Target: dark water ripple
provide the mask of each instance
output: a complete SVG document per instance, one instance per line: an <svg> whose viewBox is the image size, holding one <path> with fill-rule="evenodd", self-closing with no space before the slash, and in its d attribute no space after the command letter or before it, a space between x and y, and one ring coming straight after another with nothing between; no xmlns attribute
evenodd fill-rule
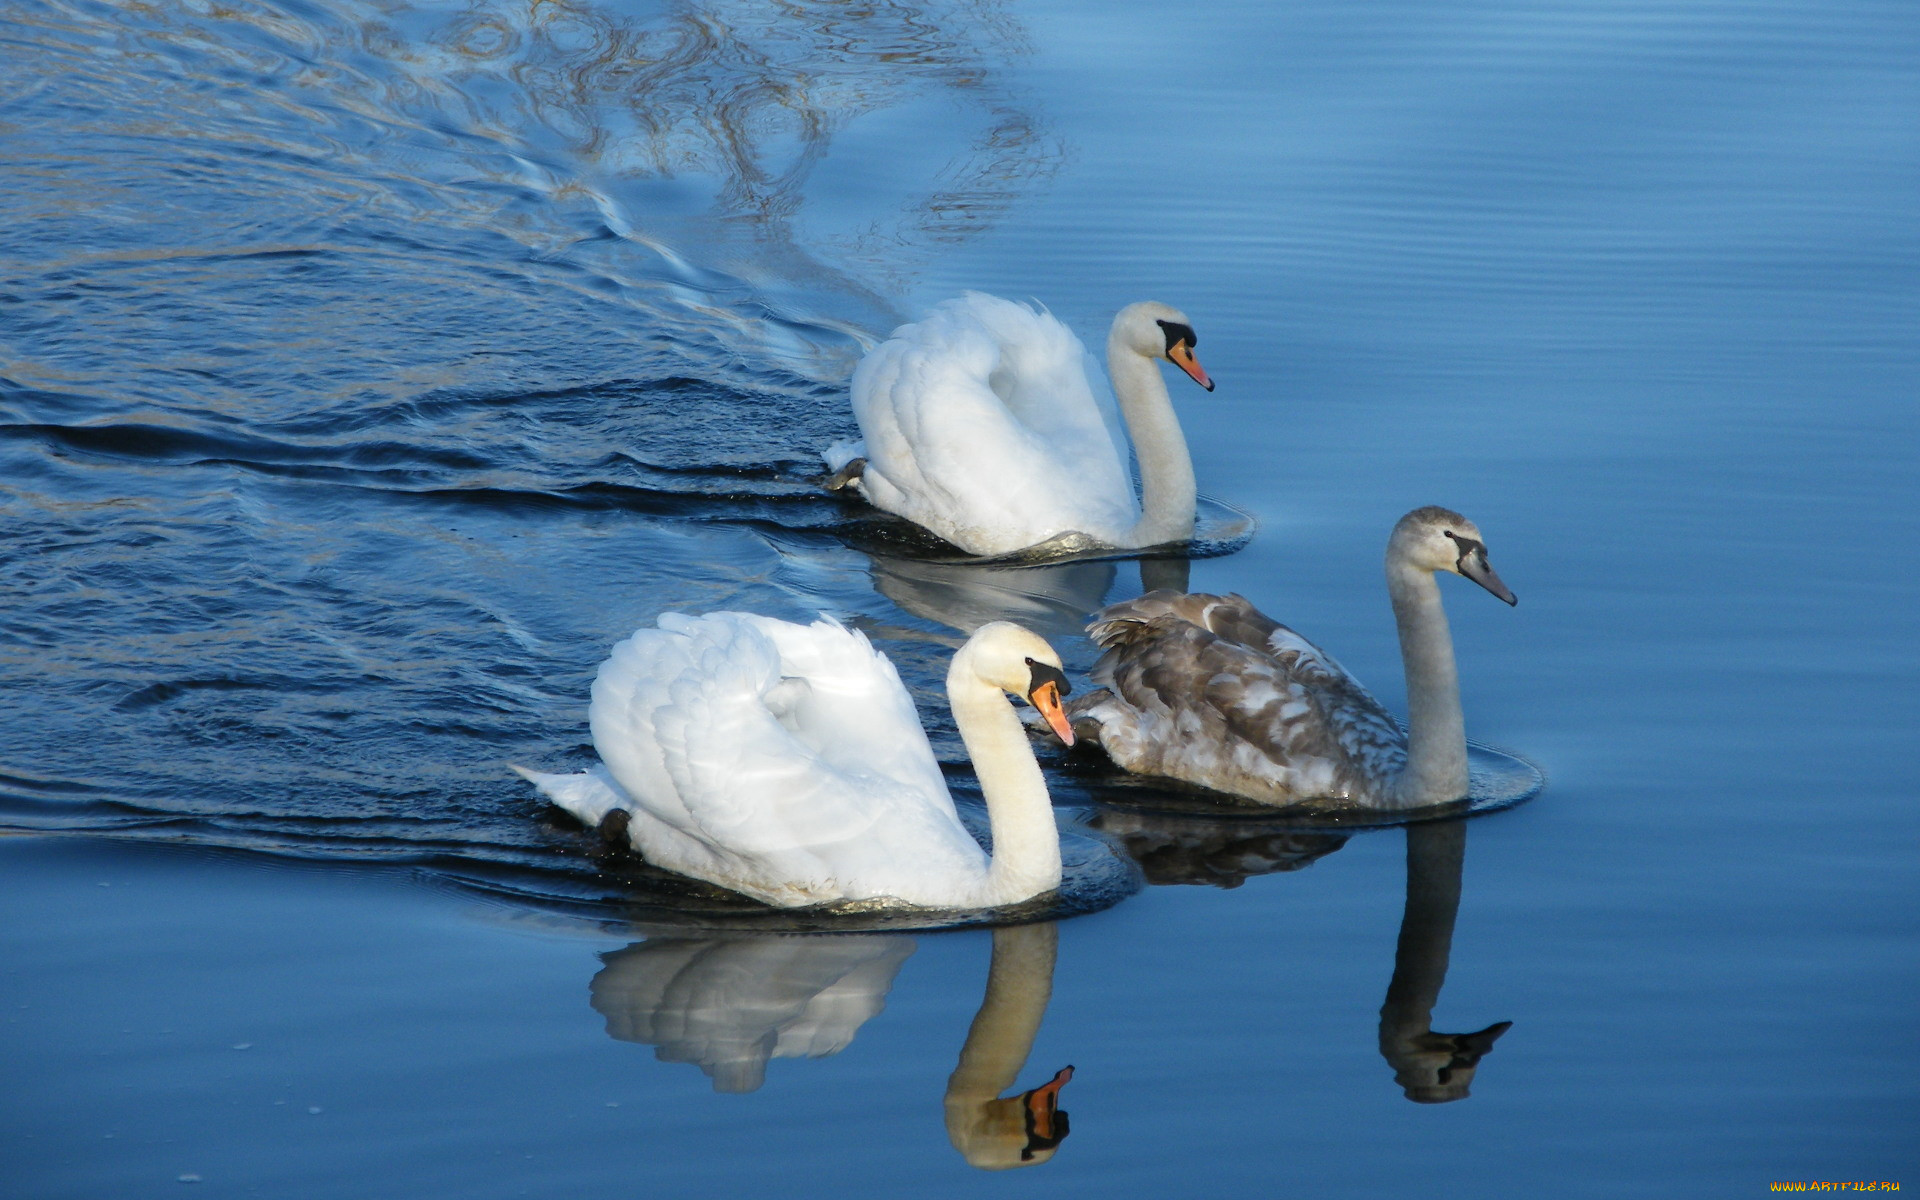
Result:
<svg viewBox="0 0 1920 1200"><path fill-rule="evenodd" d="M567 5L414 12L377 4L157 6L52 2L0 7L8 72L0 103L12 183L0 198L0 683L15 701L0 737L0 827L197 842L303 856L463 864L530 894L600 897L614 874L647 891L505 773L505 762L585 762L584 703L592 671L611 643L666 609L748 608L796 618L848 606L841 538L926 553L928 541L818 491L819 449L853 432L843 382L864 341L897 317L872 285L924 247L971 237L1051 169L1060 154L998 68L1020 50L1018 31L988 5L792 15L666 8L636 16ZM828 161L833 138L856 116L930 100L931 190L880 197L871 186L800 217L802 195L868 177L857 150ZM944 650L908 658L944 755L958 750L938 700Z"/></svg>

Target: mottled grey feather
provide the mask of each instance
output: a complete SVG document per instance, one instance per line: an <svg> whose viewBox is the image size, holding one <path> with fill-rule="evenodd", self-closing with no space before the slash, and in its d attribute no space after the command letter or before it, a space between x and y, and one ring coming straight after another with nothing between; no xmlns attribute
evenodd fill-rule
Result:
<svg viewBox="0 0 1920 1200"><path fill-rule="evenodd" d="M1077 732L1088 728L1116 762L1132 772L1172 777L1276 805L1312 800L1375 805L1386 796L1405 759L1405 735L1387 711L1335 660L1294 631L1262 614L1241 596L1156 591L1099 611L1088 633L1106 651L1092 672L1100 688L1068 705Z"/></svg>

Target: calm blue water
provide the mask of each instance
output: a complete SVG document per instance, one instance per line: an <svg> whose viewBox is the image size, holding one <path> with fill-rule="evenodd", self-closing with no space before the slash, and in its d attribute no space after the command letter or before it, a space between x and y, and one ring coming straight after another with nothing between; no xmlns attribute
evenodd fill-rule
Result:
<svg viewBox="0 0 1920 1200"><path fill-rule="evenodd" d="M1907 3L1204 5L324 3L0 3L0 688L0 1011L11 1084L0 1101L0 1182L35 1197L268 1196L817 1195L1757 1195L1773 1180L1919 1180L1919 639L1911 549L1920 543L1920 15ZM1177 395L1204 491L1258 520L1249 546L1190 566L1195 590L1238 590L1324 644L1396 710L1404 700L1378 560L1393 519L1428 502L1474 517L1520 607L1448 587L1471 735L1540 763L1551 783L1532 804L1462 824L1323 832L1107 807L1074 770L1050 770L1065 816L1139 858L1150 887L1108 911L1022 930L790 937L599 851L502 768L587 762L585 688L608 645L667 608L840 613L898 661L947 760L962 761L939 688L955 627L1012 612L1087 666L1080 614L1142 586L1128 561L1018 571L926 562L909 534L815 491L816 450L850 431L843 384L864 343L963 287L1041 300L1095 342L1119 304L1156 297L1190 313L1218 391ZM1072 1063L1069 1137L1015 1171L1027 1132L1004 1103Z"/></svg>

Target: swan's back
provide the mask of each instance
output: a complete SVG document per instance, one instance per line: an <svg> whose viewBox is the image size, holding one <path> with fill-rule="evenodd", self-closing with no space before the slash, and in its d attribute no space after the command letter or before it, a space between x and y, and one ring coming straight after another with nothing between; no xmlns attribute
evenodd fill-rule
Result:
<svg viewBox="0 0 1920 1200"><path fill-rule="evenodd" d="M901 327L863 359L852 380L852 404L864 438L867 466L860 485L872 503L921 524L972 553L991 554L1020 549L1073 529L1111 542L1128 534L1139 515L1116 410L1100 370L1071 331L1046 312L977 292L938 305L921 321Z"/></svg>
<svg viewBox="0 0 1920 1200"><path fill-rule="evenodd" d="M1070 705L1071 713L1097 722L1097 736L1110 755L1129 771L1173 777L1276 804L1311 799L1344 799L1362 802L1385 794L1405 759L1405 736L1390 714L1338 663L1302 636L1261 613L1241 596L1157 591L1101 610L1088 632L1105 651L1092 674L1103 687Z"/></svg>
<svg viewBox="0 0 1920 1200"><path fill-rule="evenodd" d="M581 776L527 775L551 797L590 823L616 807L630 812L629 838L649 861L782 906L892 896L911 902L929 883L984 875L985 855L961 825L910 697L890 663L859 635L824 619L806 627L741 612L693 617L670 613L616 646L595 679L589 722L605 771Z"/></svg>

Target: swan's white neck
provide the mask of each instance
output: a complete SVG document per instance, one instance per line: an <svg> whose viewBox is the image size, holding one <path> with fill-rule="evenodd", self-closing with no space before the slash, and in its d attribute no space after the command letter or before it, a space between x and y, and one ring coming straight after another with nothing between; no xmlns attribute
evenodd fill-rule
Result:
<svg viewBox="0 0 1920 1200"><path fill-rule="evenodd" d="M1015 1085L1031 1051L1049 1002L1057 945L1057 928L1050 923L995 928L989 977L981 1007L971 1025L944 1097L946 1125L950 1141L972 1165L988 1170L1019 1166L1027 1161L1021 1151L1029 1144L1030 1122L1021 1096L1002 1098L1000 1094Z"/></svg>
<svg viewBox="0 0 1920 1200"><path fill-rule="evenodd" d="M1194 529L1197 488L1190 455L1161 372L1155 362L1126 345L1118 320L1108 339L1107 362L1110 378L1130 435L1141 474L1141 515L1127 544L1142 547L1190 540Z"/></svg>
<svg viewBox="0 0 1920 1200"><path fill-rule="evenodd" d="M945 1096L949 1108L993 1100L1015 1082L1030 1053L1050 999L1057 947L1057 926L1049 923L995 927L989 975L983 1002L969 1030Z"/></svg>
<svg viewBox="0 0 1920 1200"><path fill-rule="evenodd" d="M1460 800L1468 796L1468 769L1464 723L1450 631L1433 571L1420 568L1390 552L1387 563L1387 579L1400 639L1408 699L1408 751L1405 765L1393 784L1393 801L1396 807L1408 808Z"/></svg>
<svg viewBox="0 0 1920 1200"><path fill-rule="evenodd" d="M972 642L955 656L948 673L948 694L955 721L977 774L988 812L993 844L991 860L978 906L989 907L1013 904L1059 887L1062 871L1058 831L1044 778L1013 707L1000 688L982 680L973 668Z"/></svg>

